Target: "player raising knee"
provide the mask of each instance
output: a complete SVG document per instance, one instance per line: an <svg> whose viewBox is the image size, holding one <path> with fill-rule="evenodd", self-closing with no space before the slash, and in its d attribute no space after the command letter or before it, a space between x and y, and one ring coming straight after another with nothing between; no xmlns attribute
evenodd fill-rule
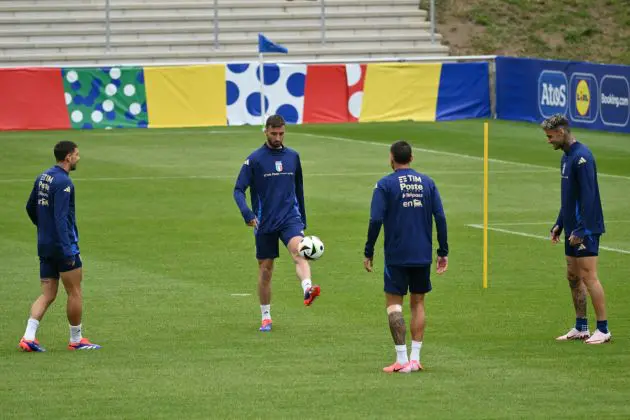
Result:
<svg viewBox="0 0 630 420"><path fill-rule="evenodd" d="M297 276L301 282L303 290L304 304L309 307L320 293L320 286L312 284L310 267L308 261L298 254L298 247L306 228L306 218L304 201L302 169L299 154L295 151L284 146L285 122L281 115L272 115L266 121L265 130L266 142L249 156L241 168L234 190L234 198L246 224L254 228L256 255L259 267L258 290L262 319L260 331L271 331L272 321L270 313L271 291L271 282L275 259L279 257L279 239L286 246L295 264ZM245 193L250 188L251 210L247 205Z"/></svg>

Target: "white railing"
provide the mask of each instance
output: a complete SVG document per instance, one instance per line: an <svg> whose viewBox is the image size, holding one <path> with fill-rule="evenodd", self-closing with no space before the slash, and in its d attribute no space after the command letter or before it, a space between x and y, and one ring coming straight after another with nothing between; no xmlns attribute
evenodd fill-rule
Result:
<svg viewBox="0 0 630 420"><path fill-rule="evenodd" d="M110 0L105 0L105 46L106 52L110 52L111 42L111 18L110 20L111 7ZM218 50L220 46L219 37L220 30L219 25L219 0L213 0L213 11L214 9L213 20L214 48ZM326 4L325 0L319 0L321 6L320 10L321 34L321 44L326 45ZM435 22L435 0L430 0L429 8L430 30L430 40L433 45L435 42ZM421 0L418 7L421 7L422 2Z"/></svg>

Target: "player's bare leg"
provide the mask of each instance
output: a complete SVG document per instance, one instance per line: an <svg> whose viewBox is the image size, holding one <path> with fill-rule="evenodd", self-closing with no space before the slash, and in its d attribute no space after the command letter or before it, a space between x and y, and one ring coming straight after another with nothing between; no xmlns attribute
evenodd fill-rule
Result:
<svg viewBox="0 0 630 420"><path fill-rule="evenodd" d="M310 306L318 295L319 296L321 291L320 286L312 284L311 277L311 272L310 265L306 258L299 255L298 250L298 246L303 237L299 236L295 236L289 240L287 247L296 266L296 274L301 283L304 294L304 303L306 306Z"/></svg>
<svg viewBox="0 0 630 420"><path fill-rule="evenodd" d="M597 322L597 327L592 336L585 342L589 344L600 344L610 341L611 335L608 329L604 290L598 278L597 271L597 256L583 257L578 259L578 264L580 272L580 278L585 284L591 299L595 311Z"/></svg>
<svg viewBox="0 0 630 420"><path fill-rule="evenodd" d="M42 294L36 299L31 308L31 318L41 322L41 318L42 319L50 305L53 303L56 298L58 290L58 285L59 283L57 279L41 279L41 286Z"/></svg>
<svg viewBox="0 0 630 420"><path fill-rule="evenodd" d="M258 290L259 300L261 308L262 319L261 326L259 330L265 332L270 331L272 327L272 322L270 314L271 290L271 283L274 265L274 259L262 259L258 261L259 267Z"/></svg>
<svg viewBox="0 0 630 420"><path fill-rule="evenodd" d="M386 293L386 305L390 330L394 342L397 355L397 359L395 363L384 368L383 371L389 373L399 372L400 373L408 373L412 370L408 358L406 344L406 325L403 316L402 310L403 296Z"/></svg>
<svg viewBox="0 0 630 420"><path fill-rule="evenodd" d="M578 258L566 256L567 268L567 278L570 288L574 307L576 315L576 325L565 334L556 338L557 341L576 340L583 340L589 338L590 335L586 318L587 306L587 297L588 291L586 285L581 278L578 263Z"/></svg>
<svg viewBox="0 0 630 420"><path fill-rule="evenodd" d="M60 273L63 284L67 294L67 316L70 326L70 343L68 348L72 350L90 350L100 348L100 346L92 343L86 338L82 337L82 291L81 287L82 277L82 268L77 268L69 271Z"/></svg>
<svg viewBox="0 0 630 420"><path fill-rule="evenodd" d="M418 371L423 369L420 360L420 354L422 345L425 326L425 319L424 294L412 294L410 295L411 317L410 325L412 340L412 345L410 357L411 369L413 371Z"/></svg>
<svg viewBox="0 0 630 420"><path fill-rule="evenodd" d="M32 305L30 313L30 317L28 321L25 333L19 344L19 348L23 351L28 352L42 352L46 350L40 345L36 338L36 333L40 322L49 307L54 301L57 295L58 289L58 279L41 279L41 288L42 294L36 299Z"/></svg>

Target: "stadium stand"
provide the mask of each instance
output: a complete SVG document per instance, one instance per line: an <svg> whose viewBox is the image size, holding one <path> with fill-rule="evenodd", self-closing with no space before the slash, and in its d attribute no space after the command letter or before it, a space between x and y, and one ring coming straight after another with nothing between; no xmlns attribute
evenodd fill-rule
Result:
<svg viewBox="0 0 630 420"><path fill-rule="evenodd" d="M325 45L322 41L321 4L317 1L295 0L218 0L218 49L216 43L213 23L215 16L213 0L110 0L110 49L106 49L106 13L105 0L52 1L48 0L0 0L0 65L7 66L59 64L70 65L109 63L123 64L140 63L217 62L233 60L249 60L256 57L256 33L263 32L274 41L289 47L291 59L347 59L355 57L373 57L448 56L448 48L440 43L442 37L437 33L432 45L427 12L418 8L418 0L326 0Z"/></svg>

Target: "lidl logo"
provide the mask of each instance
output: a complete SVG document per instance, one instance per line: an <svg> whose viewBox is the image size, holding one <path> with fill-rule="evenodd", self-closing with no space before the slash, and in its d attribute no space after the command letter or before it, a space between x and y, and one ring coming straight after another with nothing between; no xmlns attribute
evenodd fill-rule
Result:
<svg viewBox="0 0 630 420"><path fill-rule="evenodd" d="M579 122L593 123L597 119L598 111L598 85L597 80L594 75L587 73L573 73L570 80L571 103L570 110L570 115L573 120Z"/></svg>
<svg viewBox="0 0 630 420"><path fill-rule="evenodd" d="M539 110L542 117L547 118L557 113L566 114L568 106L568 100L567 96L568 86L567 78L564 72L551 70L545 70L540 73L538 84L538 98Z"/></svg>
<svg viewBox="0 0 630 420"><path fill-rule="evenodd" d="M585 80L580 80L577 85L576 90L576 110L580 116L586 116L590 108L591 98L591 93L588 84Z"/></svg>

